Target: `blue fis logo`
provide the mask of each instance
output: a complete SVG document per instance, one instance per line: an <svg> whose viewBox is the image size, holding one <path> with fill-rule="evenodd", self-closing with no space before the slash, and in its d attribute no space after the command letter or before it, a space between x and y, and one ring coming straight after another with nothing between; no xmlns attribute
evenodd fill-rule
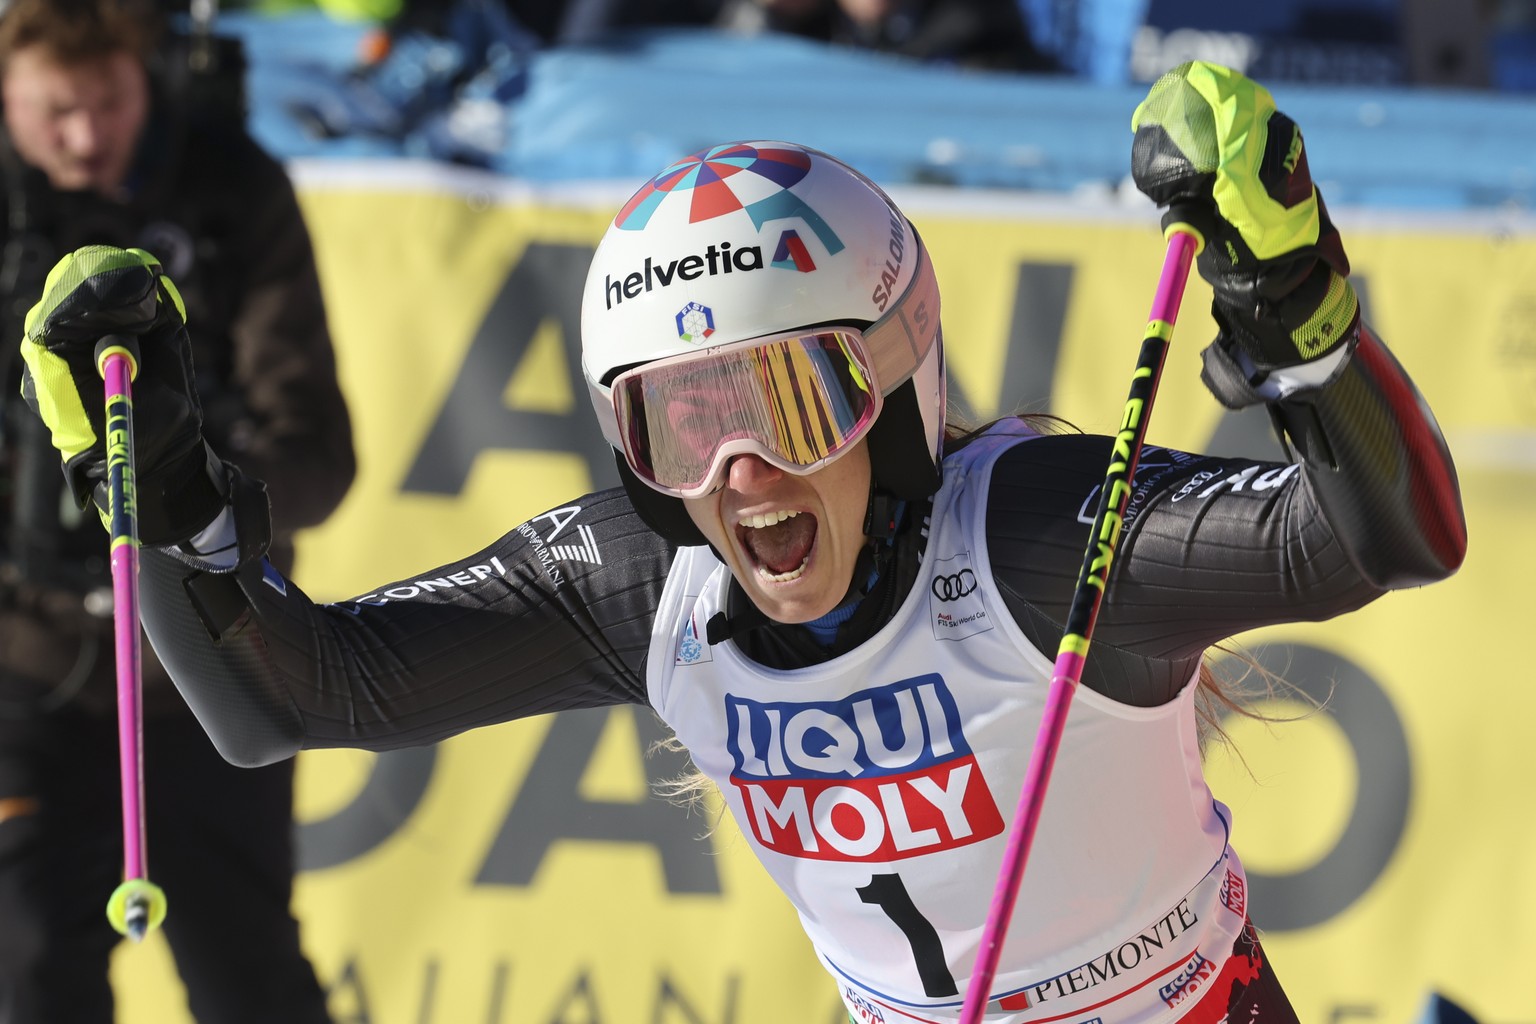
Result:
<svg viewBox="0 0 1536 1024"><path fill-rule="evenodd" d="M675 320L679 338L688 342L701 342L711 336L715 331L715 325L711 308L695 302L690 302L676 314Z"/></svg>

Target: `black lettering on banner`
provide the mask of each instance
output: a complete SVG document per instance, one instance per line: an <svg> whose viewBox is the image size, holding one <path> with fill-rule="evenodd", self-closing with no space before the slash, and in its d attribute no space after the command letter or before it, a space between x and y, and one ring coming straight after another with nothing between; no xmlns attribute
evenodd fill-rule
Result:
<svg viewBox="0 0 1536 1024"><path fill-rule="evenodd" d="M421 998L416 1018L418 1024L429 1024L436 993L439 964L437 958L430 958L425 962Z"/></svg>
<svg viewBox="0 0 1536 1024"><path fill-rule="evenodd" d="M1316 927L1339 915L1371 888L1391 861L1405 832L1412 792L1412 757L1402 722L1382 685L1359 666L1337 652L1302 644L1268 644L1254 653L1259 663L1316 701L1328 700L1328 709L1349 742L1357 766L1358 784L1351 816L1335 847L1316 863L1297 872L1282 875L1247 871L1253 921L1263 930L1284 931Z"/></svg>
<svg viewBox="0 0 1536 1024"><path fill-rule="evenodd" d="M461 492L477 456L485 450L526 450L573 453L586 459L595 489L619 483L611 452L590 410L580 364L580 308L582 287L593 250L587 247L538 243L529 245L490 306L468 350L453 385L431 425L401 485L401 491L451 495ZM568 414L509 409L504 403L505 390L531 345L541 324L552 318L558 323L564 344L566 372L575 401ZM429 337L420 344L438 343Z"/></svg>
<svg viewBox="0 0 1536 1024"><path fill-rule="evenodd" d="M588 801L578 793L579 784L593 756L609 714L629 712L628 708L561 712L552 716L550 729L480 869L476 883L529 886L540 863L553 844L562 839L643 843L655 846L662 862L669 893L720 893L717 865L708 844L693 838L686 809L655 795L638 804ZM436 762L436 747L419 747L379 754L362 788L349 804L327 818L296 825L296 858L300 870L318 870L338 866L366 854L390 838L413 814L429 786ZM686 755L661 750L646 754L667 733L653 712L637 711L635 723L640 739L636 770L646 775L648 790L687 771Z"/></svg>
<svg viewBox="0 0 1536 1024"><path fill-rule="evenodd" d="M992 401L990 413L967 396L954 373L948 375L949 404L967 421L978 422L1017 411L1048 411L1055 371L1063 341L1065 321L1075 273L1073 263L1018 262L1010 325L1006 341L1004 370L999 394L987 397Z"/></svg>
<svg viewBox="0 0 1536 1024"><path fill-rule="evenodd" d="M519 993L518 1018L551 1024L586 1024L617 1019L647 1019L654 1022L681 1021L691 1024L735 1024L739 1016L741 976L733 972L725 974L722 998L716 1007L700 1007L665 971L657 973L653 999L645 1005L639 992L621 992L617 1013L599 999L600 988L587 965L578 965L569 980L546 978L535 986L526 972ZM460 1024L461 1017L450 1022L439 1000L439 990L463 1000L466 984L477 990L481 979L477 970L467 972L468 964L431 957L422 960L413 1024ZM334 981L326 987L328 1007L335 1024L374 1024L366 985L355 954L347 957ZM498 958L492 966L483 1016L477 1009L473 1019L495 1024L509 1020L512 963ZM398 970L391 971L388 989L392 994L414 991L410 977ZM440 974L456 980L452 985L439 985ZM529 1003L538 1009L530 1015Z"/></svg>
<svg viewBox="0 0 1536 1024"><path fill-rule="evenodd" d="M688 768L684 755L658 750L646 755L667 734L655 714L641 709L609 708L556 713L518 793L490 847L475 881L481 885L531 886L540 864L557 842L572 839L606 843L637 843L654 847L660 859L669 893L721 893L721 885L712 846L694 836L686 809L653 794L639 803L593 801L580 794L580 781L592 759L609 715L633 712L640 741L635 768L647 777L649 786L682 775Z"/></svg>
<svg viewBox="0 0 1536 1024"><path fill-rule="evenodd" d="M416 809L427 789L436 761L435 747L419 747L381 753L376 757L363 787L348 805L326 818L297 824L295 833L296 861L300 870L309 871L334 867L370 852L394 834Z"/></svg>
<svg viewBox="0 0 1536 1024"><path fill-rule="evenodd" d="M372 1024L372 1016L367 997L367 991L355 958L348 956L336 978L325 988L328 1007L335 1024ZM337 1007L346 1005L345 1011Z"/></svg>
<svg viewBox="0 0 1536 1024"><path fill-rule="evenodd" d="M1043 410L1048 408L1057 364L1064 336L1064 326L1075 273L1074 264L1038 263L1024 261L1018 267L1000 400L999 413L1019 409Z"/></svg>
<svg viewBox="0 0 1536 1024"><path fill-rule="evenodd" d="M603 1018L591 989L591 984L587 972L583 970L557 1007L553 1009L549 1018L550 1024L576 1024L576 1022L590 1022L598 1024ZM575 1017L567 1017L567 1011L577 1004L582 1008Z"/></svg>
<svg viewBox="0 0 1536 1024"><path fill-rule="evenodd" d="M510 971L510 965L504 960L498 960L495 966L485 1020L489 1022L498 1022L503 1020L503 1006L506 996Z"/></svg>
<svg viewBox="0 0 1536 1024"><path fill-rule="evenodd" d="M438 1012L438 979L442 965L437 957L429 957L423 962L421 990L415 1024L433 1024L444 1019ZM484 1020L492 1023L504 1020L504 1010L511 968L506 960L500 959L493 967ZM461 970L455 972L455 976L462 978ZM451 993L456 986L446 986ZM462 979L457 987L462 992ZM449 967L461 966L450 962Z"/></svg>
<svg viewBox="0 0 1536 1024"><path fill-rule="evenodd" d="M707 1024L706 1020L692 1005L685 1001L668 976L662 975L659 980L659 986L655 1008L651 1017L652 1022L682 1017L692 1024ZM726 990L721 1015L713 1019L719 1024L731 1024L735 1021L740 979L734 973L726 976Z"/></svg>

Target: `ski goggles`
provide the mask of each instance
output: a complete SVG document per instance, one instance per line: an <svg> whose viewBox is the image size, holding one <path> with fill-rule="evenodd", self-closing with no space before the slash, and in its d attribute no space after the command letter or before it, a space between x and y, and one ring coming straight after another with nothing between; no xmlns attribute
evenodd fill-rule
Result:
<svg viewBox="0 0 1536 1024"><path fill-rule="evenodd" d="M619 374L606 389L614 418L602 417L604 433L623 452L630 470L649 487L680 498L699 497L718 489L725 467L733 456L751 453L786 472L802 475L816 471L848 451L867 434L880 413L885 395L910 377L931 350L938 331L938 292L931 268L919 244L917 270L910 285L885 316L870 327L827 326L760 337L650 362Z"/></svg>

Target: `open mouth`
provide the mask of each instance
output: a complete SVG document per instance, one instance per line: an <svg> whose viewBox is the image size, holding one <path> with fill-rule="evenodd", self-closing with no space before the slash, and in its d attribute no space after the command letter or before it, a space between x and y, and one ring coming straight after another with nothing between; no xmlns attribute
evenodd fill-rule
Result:
<svg viewBox="0 0 1536 1024"><path fill-rule="evenodd" d="M781 583L793 581L804 573L817 536L818 523L814 514L791 511L778 511L770 513L741 517L736 526L737 538L743 550L751 560L760 577L770 582Z"/></svg>

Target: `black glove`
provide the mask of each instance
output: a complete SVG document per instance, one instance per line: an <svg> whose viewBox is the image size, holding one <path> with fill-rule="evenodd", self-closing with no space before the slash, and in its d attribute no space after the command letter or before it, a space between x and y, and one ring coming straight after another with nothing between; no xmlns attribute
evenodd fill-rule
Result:
<svg viewBox="0 0 1536 1024"><path fill-rule="evenodd" d="M1358 335L1359 309L1342 243L1311 180L1300 130L1287 116L1277 111L1269 91L1234 71L1204 62L1189 62L1160 77L1133 116L1132 174L1137 187L1161 206L1171 207L1163 223L1182 219L1201 232L1207 242L1197 258L1198 270L1214 291L1213 311L1222 333L1206 357L1206 382L1223 402L1235 408L1262 400L1256 391L1274 372L1318 360L1354 343Z"/></svg>
<svg viewBox="0 0 1536 1024"><path fill-rule="evenodd" d="M181 298L155 258L142 250L90 245L64 257L49 273L41 300L29 311L24 324L22 397L49 427L75 499L83 509L93 497L99 509L107 509L104 433L104 386L96 364L96 343L107 334L134 337L139 357L133 385L138 526L141 542L153 545L178 543L195 535L224 509L229 486L226 471L202 439L202 412L195 390L190 346Z"/></svg>

